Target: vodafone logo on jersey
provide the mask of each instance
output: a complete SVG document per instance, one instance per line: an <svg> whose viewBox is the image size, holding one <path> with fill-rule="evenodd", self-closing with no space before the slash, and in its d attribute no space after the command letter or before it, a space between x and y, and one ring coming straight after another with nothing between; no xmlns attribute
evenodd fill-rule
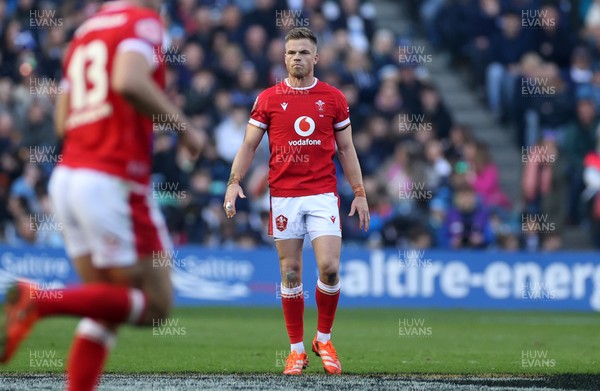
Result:
<svg viewBox="0 0 600 391"><path fill-rule="evenodd" d="M297 134L302 137L305 137L304 139L292 140L288 142L290 146L315 145L321 145L321 140L315 140L305 138L311 136L314 133L316 125L314 120L308 116L300 116L295 120L294 125L294 129Z"/></svg>
<svg viewBox="0 0 600 391"><path fill-rule="evenodd" d="M315 122L311 117L307 116L298 117L294 123L294 129L299 136L306 137L310 136L314 132L315 128Z"/></svg>

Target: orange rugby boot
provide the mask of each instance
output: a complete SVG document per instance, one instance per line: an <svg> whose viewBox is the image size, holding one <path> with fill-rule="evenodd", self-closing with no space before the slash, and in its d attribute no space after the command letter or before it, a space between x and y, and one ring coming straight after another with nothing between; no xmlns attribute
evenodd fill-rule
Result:
<svg viewBox="0 0 600 391"><path fill-rule="evenodd" d="M316 355L321 357L323 367L326 372L330 374L342 374L342 368L338 358L337 353L331 341L324 343L317 341L316 336L315 337L312 344L312 350Z"/></svg>
<svg viewBox="0 0 600 391"><path fill-rule="evenodd" d="M285 375L298 375L302 374L302 370L306 368L309 364L308 359L306 353L297 353L296 351L292 351L288 356L286 360L286 364L283 373Z"/></svg>
<svg viewBox="0 0 600 391"><path fill-rule="evenodd" d="M33 325L39 318L37 311L31 300L32 294L36 290L30 283L22 281L18 281L7 290L3 315L3 323L0 323L0 363L6 364L12 357L16 351L19 345L29 334Z"/></svg>

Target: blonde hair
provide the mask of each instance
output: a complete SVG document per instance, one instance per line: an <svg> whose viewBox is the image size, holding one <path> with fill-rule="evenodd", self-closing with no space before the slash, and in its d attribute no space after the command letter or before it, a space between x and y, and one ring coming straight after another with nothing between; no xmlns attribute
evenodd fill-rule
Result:
<svg viewBox="0 0 600 391"><path fill-rule="evenodd" d="M285 40L286 44L290 40L308 39L316 45L317 45L317 38L309 28L303 27L297 27L299 28L294 28L289 31L286 35Z"/></svg>

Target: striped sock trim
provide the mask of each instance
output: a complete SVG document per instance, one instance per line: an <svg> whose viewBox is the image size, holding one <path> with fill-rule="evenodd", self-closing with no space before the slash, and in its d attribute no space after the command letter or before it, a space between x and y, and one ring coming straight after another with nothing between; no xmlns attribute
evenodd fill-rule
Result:
<svg viewBox="0 0 600 391"><path fill-rule="evenodd" d="M317 283L317 289L319 289L322 293L330 295L334 295L338 293L340 291L341 287L341 280L339 280L337 284L333 286L328 285L322 282L318 278Z"/></svg>
<svg viewBox="0 0 600 391"><path fill-rule="evenodd" d="M303 283L298 286L293 287L289 288L284 286L283 284L284 283L280 284L280 288L281 296L287 298L294 298L299 296L303 294Z"/></svg>
<svg viewBox="0 0 600 391"><path fill-rule="evenodd" d="M76 329L76 336L87 339L98 343L104 346L106 349L111 350L116 343L116 334L106 328L103 324L99 323L94 320L90 318L83 318L79 323Z"/></svg>

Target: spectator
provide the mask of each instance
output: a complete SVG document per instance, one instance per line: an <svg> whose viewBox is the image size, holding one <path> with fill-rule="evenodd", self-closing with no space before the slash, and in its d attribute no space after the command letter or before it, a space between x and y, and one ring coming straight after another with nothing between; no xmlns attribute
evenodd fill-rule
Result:
<svg viewBox="0 0 600 391"><path fill-rule="evenodd" d="M264 87L268 86L268 76L270 64L267 55L267 33L263 26L256 25L252 25L246 31L244 43L244 48L246 59L250 61L246 63L245 62L243 70L248 70L251 65L254 70L254 79L258 79L257 83L259 87Z"/></svg>
<svg viewBox="0 0 600 391"><path fill-rule="evenodd" d="M220 55L217 63L215 66L215 73L220 83L220 87L227 89L232 89L235 85L235 81L243 63L244 57L243 53L239 46L234 44L230 44L225 46Z"/></svg>
<svg viewBox="0 0 600 391"><path fill-rule="evenodd" d="M380 116L384 117L388 121L395 118L397 113L400 111L404 102L400 94L396 83L392 81L387 81L381 85L375 97L375 109Z"/></svg>
<svg viewBox="0 0 600 391"><path fill-rule="evenodd" d="M564 142L565 127L574 115L575 97L574 92L570 85L563 79L557 66L552 63L547 63L541 69L537 78L529 81L521 92L528 97L530 103L529 108L526 112L526 120L525 145L532 145L544 135L542 133L552 132L557 134L559 146Z"/></svg>
<svg viewBox="0 0 600 391"><path fill-rule="evenodd" d="M499 118L505 114L505 109L507 102L514 94L514 87L517 76L517 65L522 57L531 47L527 34L522 30L521 23L521 18L515 13L505 13L502 17L502 30L491 37L489 47L485 49L491 53L491 63L487 68L487 72L486 80L488 101L490 110Z"/></svg>
<svg viewBox="0 0 600 391"><path fill-rule="evenodd" d="M40 99L37 98L32 100L31 104L27 110L27 115L24 126L21 133L21 145L28 147L43 146L54 146L57 141L52 122L52 117L50 113L50 108L48 104Z"/></svg>
<svg viewBox="0 0 600 391"><path fill-rule="evenodd" d="M374 29L372 20L375 16L375 7L369 2L365 2L361 5L360 0L340 0L341 7L337 9L337 4L329 1L326 5L327 10L326 16L332 23L332 30L343 30L348 32L349 38L355 48L360 51L366 53L369 48L369 43L373 36Z"/></svg>
<svg viewBox="0 0 600 391"><path fill-rule="evenodd" d="M485 207L496 208L508 208L510 204L507 198L500 188L498 168L491 160L487 145L481 142L475 141L469 141L465 146L464 152L466 161L468 165L467 180L474 190L481 198Z"/></svg>
<svg viewBox="0 0 600 391"><path fill-rule="evenodd" d="M523 193L526 204L525 208L528 213L543 213L547 216L551 215L556 222L560 220L558 211L560 207L557 203L561 204L560 190L561 176L561 171L558 167L558 150L555 139L551 137L547 137L539 143L534 146L528 148L525 157L525 164L522 182Z"/></svg>
<svg viewBox="0 0 600 391"><path fill-rule="evenodd" d="M585 46L580 46L573 51L569 73L569 82L574 85L576 90L581 86L590 84L593 77L591 56L588 50Z"/></svg>
<svg viewBox="0 0 600 391"><path fill-rule="evenodd" d="M410 65L406 65L401 67L400 66L399 77L399 89L404 101L404 108L410 113L423 113L423 106L421 102L421 93L424 87L423 83L417 78L415 66Z"/></svg>
<svg viewBox="0 0 600 391"><path fill-rule="evenodd" d="M27 209L33 213L40 213L41 207L38 202L35 192L35 188L38 182L41 178L41 173L39 167L32 163L30 163L25 165L24 170L22 175L14 181L11 187L10 194L10 199L25 199ZM16 218L15 214L12 215Z"/></svg>
<svg viewBox="0 0 600 391"><path fill-rule="evenodd" d="M451 63L456 66L464 56L463 49L470 37L470 24L473 17L474 10L470 0L448 0L437 14L436 23L438 29L437 34L441 37L443 46L449 49L452 58Z"/></svg>
<svg viewBox="0 0 600 391"><path fill-rule="evenodd" d="M452 119L441 98L437 89L430 85L425 85L421 90L420 97L420 101L422 108L422 113L434 124L436 131L435 136L440 139L444 139L448 138L450 130L452 126Z"/></svg>
<svg viewBox="0 0 600 391"><path fill-rule="evenodd" d="M182 53L185 60L181 66L177 67L178 75L179 88L185 91L192 81L193 77L200 71L205 63L205 52L201 45L193 41L186 44L183 48Z"/></svg>
<svg viewBox="0 0 600 391"><path fill-rule="evenodd" d="M394 34L389 30L380 29L375 32L372 49L372 59L374 71L378 72L383 68L389 65L397 65L397 49L394 40Z"/></svg>
<svg viewBox="0 0 600 391"><path fill-rule="evenodd" d="M475 71L475 78L476 82L480 83L484 81L484 72L491 59L489 58L492 53L490 46L490 38L495 37L499 32L501 4L498 0L479 0L477 9L474 13L472 24L472 30L470 33L471 41L468 45L468 50L471 54L471 59L473 67Z"/></svg>
<svg viewBox="0 0 600 391"><path fill-rule="evenodd" d="M216 45L217 40L216 38L217 34L218 22L214 16L213 10L206 6L200 6L194 13L194 34L189 34L193 40L201 44L204 49L208 51L221 48L223 46ZM218 49L217 51L213 51L213 53L219 53ZM226 34L224 34L225 38Z"/></svg>
<svg viewBox="0 0 600 391"><path fill-rule="evenodd" d="M277 26L274 22L277 19L276 10L282 10L287 8L281 4L277 5L276 0L257 0L255 3L255 9L247 14L244 19L246 26L255 25L259 25L265 27L267 35L270 39L274 38L278 35Z"/></svg>
<svg viewBox="0 0 600 391"><path fill-rule="evenodd" d="M221 16L221 24L220 28L226 33L228 42L229 42L241 45L244 41L244 31L246 30L246 37L249 38L248 30L250 29L244 29L242 25L242 16L239 7L231 5L226 5L222 11Z"/></svg>
<svg viewBox="0 0 600 391"><path fill-rule="evenodd" d="M221 157L230 163L232 163L234 158L242 143L244 136L249 113L247 109L242 105L234 105L230 116L220 123L215 130L215 135L217 151Z"/></svg>
<svg viewBox="0 0 600 391"><path fill-rule="evenodd" d="M565 19L564 21L555 5L547 4L540 11L540 19L541 28L537 29L536 46L537 50L545 61L553 63L561 69L565 69L569 67L572 51L576 44L576 40L568 26Z"/></svg>
<svg viewBox="0 0 600 391"><path fill-rule="evenodd" d="M469 126L462 124L455 124L451 127L449 138L445 144L445 153L450 163L454 164L459 161L463 161L465 159L464 154L464 148L465 144L470 143L472 140L471 130Z"/></svg>
<svg viewBox="0 0 600 391"><path fill-rule="evenodd" d="M443 155L443 148L442 143L438 140L431 140L425 144L425 157L429 166L429 173L428 178L429 188L435 191L436 190L447 182L452 172L452 167Z"/></svg>
<svg viewBox="0 0 600 391"><path fill-rule="evenodd" d="M447 233L448 241L452 249L468 248L484 248L492 242L492 237L489 216L489 212L485 206L478 202L476 192L469 186L464 186L457 189L454 194L452 206L448 212L445 229Z"/></svg>
<svg viewBox="0 0 600 391"><path fill-rule="evenodd" d="M357 50L351 50L347 55L345 66L347 73L345 80L355 85L359 90L359 97L362 102L370 102L377 91L378 83L369 60L366 54Z"/></svg>
<svg viewBox="0 0 600 391"><path fill-rule="evenodd" d="M217 87L217 82L213 73L207 70L197 71L192 78L190 86L185 97L185 113L189 115L200 114L204 114L209 112L213 106Z"/></svg>
<svg viewBox="0 0 600 391"><path fill-rule="evenodd" d="M237 85L231 92L232 99L236 104L244 107L250 110L252 107L258 95L257 72L252 62L244 62L237 78Z"/></svg>

